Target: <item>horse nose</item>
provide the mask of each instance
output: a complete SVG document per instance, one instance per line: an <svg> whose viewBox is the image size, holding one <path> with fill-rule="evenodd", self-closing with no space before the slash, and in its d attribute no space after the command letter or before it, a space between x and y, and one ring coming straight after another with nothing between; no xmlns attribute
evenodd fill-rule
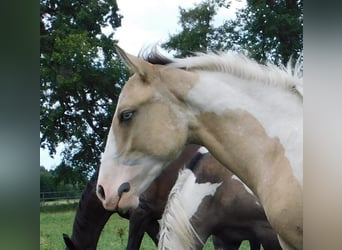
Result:
<svg viewBox="0 0 342 250"><path fill-rule="evenodd" d="M128 182L124 182L126 183L123 183L119 186L118 191L118 196L121 197L122 193L127 192L129 192L130 188L130 184Z"/></svg>
<svg viewBox="0 0 342 250"><path fill-rule="evenodd" d="M98 184L97 191L97 192L102 199L105 200L105 194L103 186L99 185Z"/></svg>

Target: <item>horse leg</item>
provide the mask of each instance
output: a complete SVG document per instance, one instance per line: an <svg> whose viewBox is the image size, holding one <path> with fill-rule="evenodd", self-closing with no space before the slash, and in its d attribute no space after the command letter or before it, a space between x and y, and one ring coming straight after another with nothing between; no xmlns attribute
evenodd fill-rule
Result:
<svg viewBox="0 0 342 250"><path fill-rule="evenodd" d="M146 211L146 210L139 207L136 209L131 213L129 227L129 232L128 241L126 249L129 250L139 250L143 237L146 231L155 243L157 245L158 243L157 236L159 229L159 225L157 221L153 222L153 217L150 212L151 211ZM157 223L157 227L155 224L153 223Z"/></svg>
<svg viewBox="0 0 342 250"><path fill-rule="evenodd" d="M151 220L147 228L146 229L147 234L148 234L155 244L157 246L158 246L159 238L158 233L159 235L160 226L157 220Z"/></svg>
<svg viewBox="0 0 342 250"><path fill-rule="evenodd" d="M223 241L219 237L212 235L212 239L215 250L223 250L225 249L224 245L225 245Z"/></svg>
<svg viewBox="0 0 342 250"><path fill-rule="evenodd" d="M261 244L258 240L249 240L250 248L252 250L260 250Z"/></svg>
<svg viewBox="0 0 342 250"><path fill-rule="evenodd" d="M261 244L262 244L264 250L282 250L282 248L275 233L274 232L270 232L267 234L265 234L259 238L261 240ZM267 232L266 229L265 232Z"/></svg>
<svg viewBox="0 0 342 250"><path fill-rule="evenodd" d="M212 235L212 237L214 248L216 250L239 250L240 244L241 246L241 241L238 241L230 239L222 240L222 238Z"/></svg>
<svg viewBox="0 0 342 250"><path fill-rule="evenodd" d="M138 208L132 212L130 217L129 224L129 230L128 241L126 249L129 250L138 250L140 247L143 236L145 231L144 229L144 225L143 221L145 216L145 211L141 210L138 206Z"/></svg>

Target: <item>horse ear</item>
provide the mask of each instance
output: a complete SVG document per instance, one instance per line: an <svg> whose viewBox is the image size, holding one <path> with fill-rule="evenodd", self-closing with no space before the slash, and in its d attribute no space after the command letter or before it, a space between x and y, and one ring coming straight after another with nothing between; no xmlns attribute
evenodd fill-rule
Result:
<svg viewBox="0 0 342 250"><path fill-rule="evenodd" d="M118 46L116 44L116 50L118 54L121 58L122 60L130 70L133 73L135 73L139 75L143 82L148 83L150 79L152 71L152 65L149 63L135 56L131 55L127 53L122 49Z"/></svg>

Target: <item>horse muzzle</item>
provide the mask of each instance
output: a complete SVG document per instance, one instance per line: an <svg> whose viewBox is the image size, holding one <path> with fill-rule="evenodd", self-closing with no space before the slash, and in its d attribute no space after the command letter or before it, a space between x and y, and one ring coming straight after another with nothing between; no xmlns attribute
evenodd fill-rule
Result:
<svg viewBox="0 0 342 250"><path fill-rule="evenodd" d="M136 208L139 204L139 199L131 192L131 186L128 182L124 182L117 188L116 192L109 192L113 190L111 190L105 189L102 185L98 184L97 186L97 190L96 192L98 197L102 203L104 208L109 211L114 211L127 212L128 210Z"/></svg>

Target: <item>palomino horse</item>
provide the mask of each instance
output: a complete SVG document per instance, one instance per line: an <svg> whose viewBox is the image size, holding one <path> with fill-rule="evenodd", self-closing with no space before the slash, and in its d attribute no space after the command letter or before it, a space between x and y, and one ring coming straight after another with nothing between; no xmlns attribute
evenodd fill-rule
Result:
<svg viewBox="0 0 342 250"><path fill-rule="evenodd" d="M118 47L118 52L133 73L121 91L108 136L100 167L97 190L98 196L107 210L126 210L137 207L139 203L139 196L173 159L177 157L186 144L193 143L205 146L217 160L226 166L248 186L262 203L269 221L278 234L283 249L302 249L302 134L302 113L303 109L302 80L296 73L300 67L296 67L293 73L290 67L282 69L270 65L264 66L240 55L203 54L183 59L175 59L166 65L152 64L140 58L127 54Z"/></svg>
<svg viewBox="0 0 342 250"><path fill-rule="evenodd" d="M159 225L158 221L161 217L170 191L177 179L179 169L184 167L191 159L197 151L199 147L198 145L188 145L177 159L170 164L165 170L150 186L140 197L140 202L139 206L128 213L119 213L120 216L130 220L129 233L127 246L127 250L139 249L145 232L147 232L157 246L158 240L157 236L159 231ZM118 211L108 211L104 209L100 201L96 195L96 184L98 176L96 172L91 178L82 194L75 216L71 239L67 234L63 234L64 241L68 250L96 249L97 244L102 230L108 220L113 213Z"/></svg>
<svg viewBox="0 0 342 250"><path fill-rule="evenodd" d="M213 238L216 246L220 245L219 249L238 250L240 245L243 240L249 240L251 250L260 250L260 244L262 244L264 249L272 250L281 249L275 232L267 220L263 209L254 194L233 174L202 148L193 159L190 163L187 168L181 171L177 180L170 193L163 216L161 223L161 228L159 244L159 249L202 249L204 244L210 235L217 236Z"/></svg>

